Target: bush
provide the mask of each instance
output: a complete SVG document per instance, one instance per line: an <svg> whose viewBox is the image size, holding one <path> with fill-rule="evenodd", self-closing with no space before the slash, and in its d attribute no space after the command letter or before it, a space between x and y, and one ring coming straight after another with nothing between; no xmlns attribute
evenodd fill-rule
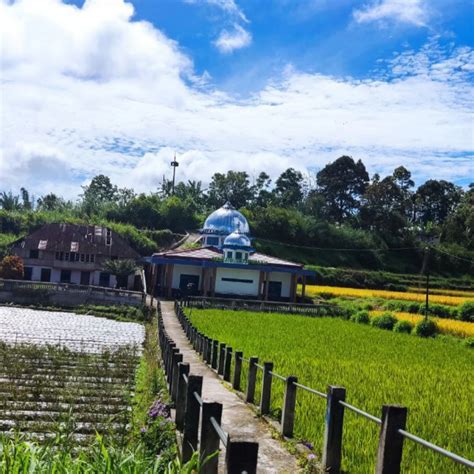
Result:
<svg viewBox="0 0 474 474"><path fill-rule="evenodd" d="M470 301L467 301L461 305L458 311L459 317L462 321L474 322L474 302Z"/></svg>
<svg viewBox="0 0 474 474"><path fill-rule="evenodd" d="M379 316L372 318L371 323L372 326L377 327L381 329L392 330L397 321L396 317L392 314L388 312L385 313Z"/></svg>
<svg viewBox="0 0 474 474"><path fill-rule="evenodd" d="M474 337L468 337L470 338L466 338L463 342L463 345L470 348L474 348Z"/></svg>
<svg viewBox="0 0 474 474"><path fill-rule="evenodd" d="M436 324L433 320L429 319L423 319L416 324L414 331L415 335L422 337L432 337L438 332L438 328Z"/></svg>
<svg viewBox="0 0 474 474"><path fill-rule="evenodd" d="M359 311L351 316L351 321L363 324L368 324L370 321L369 313L366 311Z"/></svg>
<svg viewBox="0 0 474 474"><path fill-rule="evenodd" d="M23 279L24 273L24 266L23 261L20 257L16 256L6 256L0 263L0 276L1 278L18 280Z"/></svg>
<svg viewBox="0 0 474 474"><path fill-rule="evenodd" d="M399 333L411 333L411 332L413 328L413 324L408 321L403 320L399 320L394 326L393 331Z"/></svg>

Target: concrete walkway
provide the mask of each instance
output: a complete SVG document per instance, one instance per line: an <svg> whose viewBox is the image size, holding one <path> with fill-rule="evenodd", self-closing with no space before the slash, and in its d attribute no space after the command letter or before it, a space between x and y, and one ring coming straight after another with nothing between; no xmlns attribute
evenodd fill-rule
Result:
<svg viewBox="0 0 474 474"><path fill-rule="evenodd" d="M286 450L280 441L272 438L271 432L268 424L257 417L253 411L234 393L227 389L217 374L204 363L190 345L175 314L173 302L161 302L163 320L168 335L172 338L183 355L184 361L190 363L190 373L194 375L201 375L203 379L202 395L204 400L218 402L223 404L222 426L234 438L249 441L255 441L259 442L258 473L295 473L299 471L295 457Z"/></svg>

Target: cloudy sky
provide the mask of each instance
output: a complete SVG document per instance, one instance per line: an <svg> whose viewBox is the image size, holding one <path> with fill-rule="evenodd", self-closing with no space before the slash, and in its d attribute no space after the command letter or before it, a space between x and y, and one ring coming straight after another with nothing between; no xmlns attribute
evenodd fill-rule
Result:
<svg viewBox="0 0 474 474"><path fill-rule="evenodd" d="M474 70L473 6L470 0L70 0L0 0L1 56L0 191L26 186L37 195L52 191L73 198L94 175L105 172L115 183L142 191L156 190L164 176L171 177L170 162L175 151L179 159L178 178L207 181L215 171L246 170L253 177L263 169L274 177L290 166L311 174L344 153L365 161L370 173L388 173L402 163L411 170L418 184L429 178L450 179L463 186L474 179L473 96Z"/></svg>

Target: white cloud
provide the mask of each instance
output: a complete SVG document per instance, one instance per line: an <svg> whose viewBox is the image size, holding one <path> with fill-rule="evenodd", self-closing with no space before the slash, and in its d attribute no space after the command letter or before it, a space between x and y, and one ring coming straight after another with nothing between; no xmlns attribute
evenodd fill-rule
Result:
<svg viewBox="0 0 474 474"><path fill-rule="evenodd" d="M412 24L418 26L425 26L428 15L424 0L374 0L362 8L354 10L354 17L356 21L360 23L384 20L392 20Z"/></svg>
<svg viewBox="0 0 474 474"><path fill-rule="evenodd" d="M251 44L252 38L251 34L246 30L239 25L234 23L232 30L223 30L217 39L214 43L217 48L223 53L230 53L235 50L243 48L248 46Z"/></svg>
<svg viewBox="0 0 474 474"><path fill-rule="evenodd" d="M344 153L363 159L371 172L387 173L402 163L418 178L464 179L474 175L472 156L472 86L469 78L472 50L466 47L443 52L433 43L418 51L401 54L384 67L390 74L363 81L302 73L290 67L258 93L244 100L232 98L209 84L203 91L193 74L192 61L180 51L178 45L147 23L134 21L132 8L121 0L98 0L87 0L82 8L63 4L58 0L24 0L10 5L0 3L2 58L2 132L0 138L0 191L25 185L36 195L52 191L72 197L80 192L80 185L98 173L108 174L117 184L143 191L157 189L164 174L170 176L170 161L176 149L181 164L177 171L179 179L197 179L207 182L214 172L232 169L245 170L254 176L263 169L274 178L290 165L304 171L320 167Z"/></svg>
<svg viewBox="0 0 474 474"><path fill-rule="evenodd" d="M241 8L236 4L235 0L185 0L186 3L193 4L208 4L219 8L229 15L234 16L238 19L244 22L249 22Z"/></svg>

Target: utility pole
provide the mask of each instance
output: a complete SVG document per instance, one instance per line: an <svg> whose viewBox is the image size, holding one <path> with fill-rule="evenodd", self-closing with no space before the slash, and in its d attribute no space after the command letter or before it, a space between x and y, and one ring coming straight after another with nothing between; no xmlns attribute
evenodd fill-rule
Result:
<svg viewBox="0 0 474 474"><path fill-rule="evenodd" d="M172 195L174 195L175 191L175 177L176 169L179 165L179 164L176 159L176 152L174 155L174 159L171 163L172 168L173 166L173 170L172 189Z"/></svg>
<svg viewBox="0 0 474 474"><path fill-rule="evenodd" d="M429 271L429 263L430 251L429 247L425 247L425 257L424 268L426 276L426 285L425 306L425 319L429 318L428 317L429 307L429 276L430 278Z"/></svg>

